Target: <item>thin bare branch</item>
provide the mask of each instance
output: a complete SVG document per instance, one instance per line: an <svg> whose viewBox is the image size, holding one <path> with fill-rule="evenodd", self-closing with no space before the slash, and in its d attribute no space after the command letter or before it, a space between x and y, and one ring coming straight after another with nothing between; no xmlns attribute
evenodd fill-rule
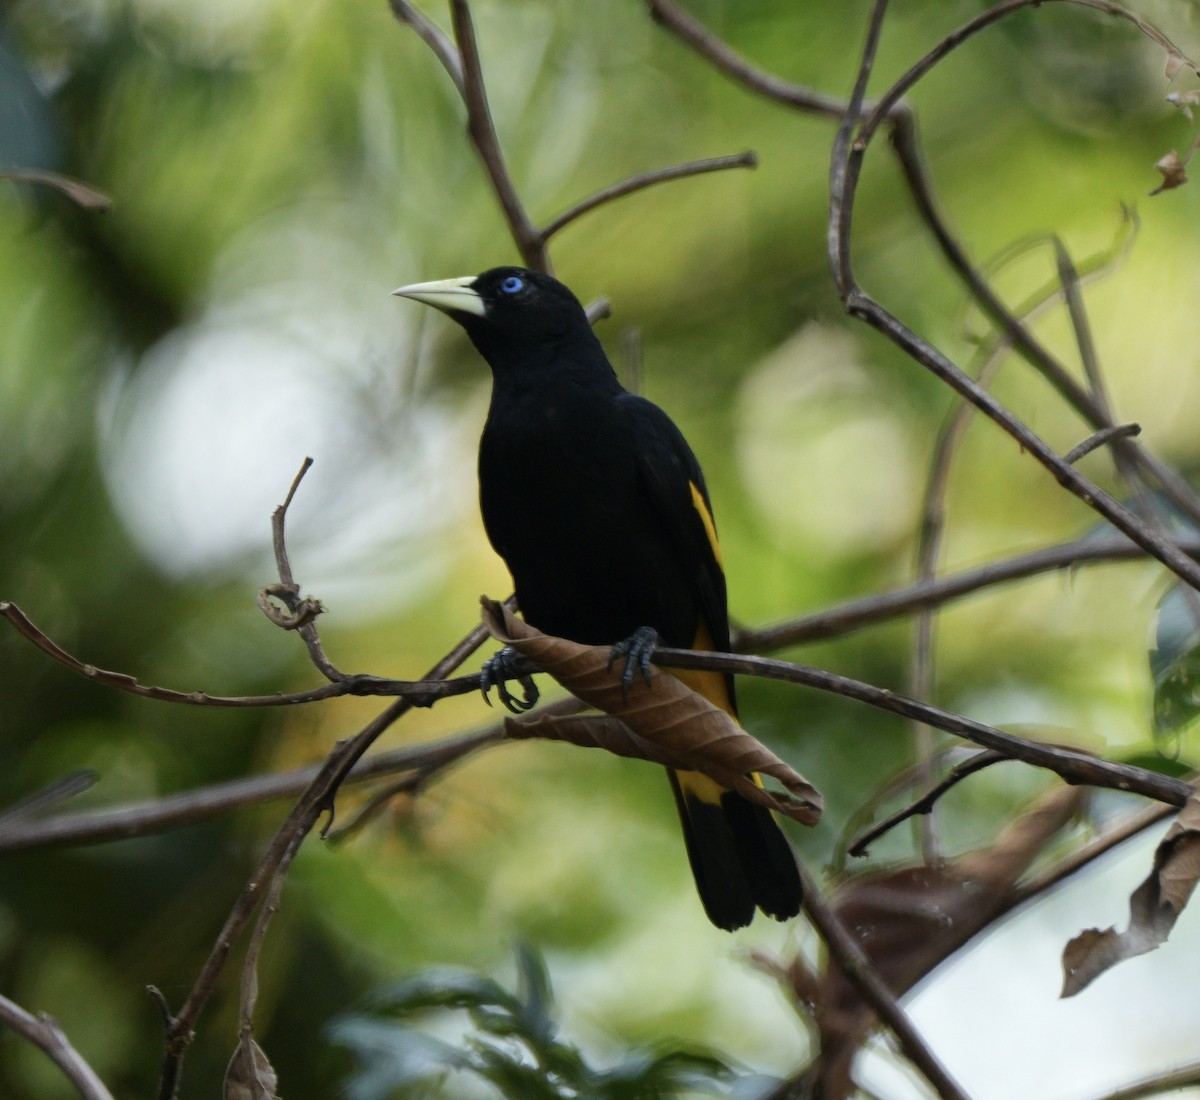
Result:
<svg viewBox="0 0 1200 1100"><path fill-rule="evenodd" d="M0 811L0 833L7 826L39 817L58 804L83 792L95 785L98 777L95 771L88 769L81 769L65 776Z"/></svg>
<svg viewBox="0 0 1200 1100"><path fill-rule="evenodd" d="M1188 58L1162 32L1128 9L1109 0L1008 0L981 13L947 36L897 80L876 102L865 118L859 134L860 141L865 145L879 126L887 120L902 97L946 56L973 36L992 24L1023 8L1039 7L1046 3L1063 3L1088 8L1129 21L1142 33L1158 44L1168 56L1168 66L1172 71L1185 66L1200 76L1200 66Z"/></svg>
<svg viewBox="0 0 1200 1100"><path fill-rule="evenodd" d="M619 198L664 182L734 168L753 168L757 166L757 158L751 150L739 154L693 161L664 168L646 171L614 184L584 199L553 219L540 229L541 238L546 241L578 218L602 205Z"/></svg>
<svg viewBox="0 0 1200 1100"><path fill-rule="evenodd" d="M428 45L450 77L460 95L465 96L465 90L461 55L452 41L430 20L412 4L406 0L389 0L390 7L395 17L401 22L411 27L418 36Z"/></svg>
<svg viewBox="0 0 1200 1100"><path fill-rule="evenodd" d="M945 522L945 499L955 455L976 410L969 402L957 402L936 438L925 490L917 552L916 583L930 582L936 577ZM1081 336L1081 355L1090 358L1089 375L1102 390L1097 360L1090 346L1087 322L1080 292L1082 277L1059 241L1054 239L1060 279L1057 285L1035 296L1018 314L1023 325L1066 298ZM915 698L932 702L935 674L936 609L923 607L916 617L914 646L909 668L908 691ZM931 730L918 723L912 727L920 782L927 787L933 782L934 737ZM980 385L988 387L1013 345L1008 333L999 332L984 356L977 374ZM1094 447L1117 437L1136 434L1136 425L1103 429L1071 451L1064 460L1072 464ZM918 818L918 835L926 864L934 864L938 858L934 815L931 811ZM1086 274L1096 277L1118 261L1122 253L1120 237L1107 252L1086 260ZM1132 477L1135 465L1127 455L1121 466ZM1106 417L1110 415L1106 401L1101 408Z"/></svg>
<svg viewBox="0 0 1200 1100"><path fill-rule="evenodd" d="M154 834L201 821L254 804L293 797L302 793L319 774L320 764L289 771L252 776L203 787L162 798L32 820L4 821L0 826L0 853L52 846L77 846ZM480 749L503 740L503 728L498 724L473 732L454 736L429 744L408 747L370 757L355 766L344 781L355 785L398 773L433 774Z"/></svg>
<svg viewBox="0 0 1200 1100"><path fill-rule="evenodd" d="M1092 452L1118 439L1135 437L1141 433L1141 426L1134 423L1118 424L1097 431L1072 448L1064 457L1064 461L1073 465Z"/></svg>
<svg viewBox="0 0 1200 1100"><path fill-rule="evenodd" d="M550 265L545 240L533 224L524 208L506 164L489 107L471 13L467 0L451 0L451 11L454 30L462 62L463 88L462 92L468 115L468 132L486 168L516 244L527 267L549 273Z"/></svg>
<svg viewBox="0 0 1200 1100"><path fill-rule="evenodd" d="M258 963L270 921L278 909L284 883L289 869L305 838L305 834L297 830L283 854L272 876L269 888L258 913L243 962L239 1001L240 1042L244 1044L251 1039L254 1028L254 1016L258 995Z"/></svg>
<svg viewBox="0 0 1200 1100"><path fill-rule="evenodd" d="M847 930L820 891L818 884L801 862L799 868L804 891L804 908L825 944L832 963L842 970L848 980L885 1025L893 1032L905 1056L925 1077L943 1100L967 1100L967 1095L944 1067L916 1029L859 944Z"/></svg>
<svg viewBox="0 0 1200 1100"><path fill-rule="evenodd" d="M170 1019L167 1029L164 1059L159 1079L158 1100L173 1100L177 1090L182 1060L191 1041L195 1024L213 992L233 947L245 929L261 899L265 886L270 883L292 845L309 833L322 813L332 813L334 796L348 774L377 738L412 708L412 704L402 699L395 701L353 737L338 743L311 781L272 840L252 876L237 899L206 962L178 1014ZM439 679L451 672L487 639L487 632L480 624L465 636L430 672L428 678Z"/></svg>
<svg viewBox="0 0 1200 1100"><path fill-rule="evenodd" d="M1075 342L1091 395L1107 421L1113 419L1112 407L1102 373L1090 323L1082 296L1079 273L1068 251L1059 237L1054 234L1052 241L1055 255L1056 269L1074 334Z"/></svg>
<svg viewBox="0 0 1200 1100"><path fill-rule="evenodd" d="M1192 1086L1200 1085L1200 1059L1145 1078L1106 1094L1098 1100L1142 1100L1147 1097L1157 1096Z"/></svg>
<svg viewBox="0 0 1200 1100"><path fill-rule="evenodd" d="M1106 519L1193 588L1200 589L1200 567L1172 540L1164 537L1129 509L1061 459L1057 452L1031 430L1017 417L937 349L919 336L881 305L851 282L848 255L834 254L834 262L840 272L839 282L846 286L844 298L848 312L862 320L907 352L910 357L971 402L1009 435L1050 473L1061 486ZM847 230L833 230L833 245L840 249L847 234L850 212L849 193L846 202L835 204Z"/></svg>
<svg viewBox="0 0 1200 1100"><path fill-rule="evenodd" d="M672 0L646 0L652 18L733 79L749 89L770 99L801 111L840 120L845 112L845 101L816 91L806 86L790 82L757 67L735 51Z"/></svg>
<svg viewBox="0 0 1200 1100"><path fill-rule="evenodd" d="M82 208L106 213L113 206L111 197L90 185L76 179L55 172L32 169L14 168L0 171L0 179L51 187L65 195Z"/></svg>
<svg viewBox="0 0 1200 1100"><path fill-rule="evenodd" d="M1194 789L1190 783L1131 765L1112 762L1081 751L1032 741L870 684L823 670L764 657L690 651L656 647L652 660L661 667L714 669L739 675L755 676L806 686L862 702L870 706L922 722L1028 764L1054 772L1069 783L1131 792L1176 806L1183 806Z"/></svg>
<svg viewBox="0 0 1200 1100"><path fill-rule="evenodd" d="M945 500L954 458L972 417L973 405L959 401L948 415L935 440L922 505L922 515L916 554L916 584L933 583L936 577L945 525ZM914 643L907 676L907 688L912 697L926 701L932 701L936 674L935 660L937 621L934 606L918 611L914 627ZM917 781L927 787L934 782L935 739L931 730L922 723L913 723L912 730L916 758L918 762ZM936 834L932 814L921 816L918 834L925 863L931 865L938 860ZM984 363L979 376L981 385L989 385L989 375L999 369L1001 358L997 355Z"/></svg>
<svg viewBox="0 0 1200 1100"><path fill-rule="evenodd" d="M73 1047L55 1020L45 1014L34 1016L6 997L0 994L0 1021L44 1052L64 1073L83 1100L113 1100L113 1096L91 1067Z"/></svg>
<svg viewBox="0 0 1200 1100"><path fill-rule="evenodd" d="M143 685L133 676L99 668L80 660L67 652L32 622L17 605L0 600L0 616L39 649L66 667L103 686L136 696L176 704L225 708L271 707L303 704L346 696L399 696L407 698L414 706L429 706L438 699L467 693L479 689L478 675L431 682L391 680L366 674L341 674L339 679L314 689L289 693L279 692L266 695L238 696L213 695L202 691L181 691L153 685Z"/></svg>
<svg viewBox="0 0 1200 1100"><path fill-rule="evenodd" d="M313 665L333 683L346 679L346 675L336 668L325 654L314 621L325 610L319 600L300 596L300 588L293 575L286 546L285 527L287 513L302 480L313 464L312 457L306 457L296 475L282 504L275 509L272 515L273 547L280 579L279 583L265 586L258 594L258 606L274 624L286 630L295 630L304 642ZM287 609L286 614L270 601L279 600Z"/></svg>
<svg viewBox="0 0 1200 1100"><path fill-rule="evenodd" d="M851 232L853 203L865 147L857 143L858 155L852 153L853 136L865 106L865 98L881 33L887 0L874 0L862 56L849 103L845 107L832 147L829 180L829 215L827 225L827 246L831 261L831 270L839 295L845 302L856 288L851 265Z"/></svg>
<svg viewBox="0 0 1200 1100"><path fill-rule="evenodd" d="M392 779L370 794L366 801L357 809L351 819L343 825L327 830L323 838L333 843L339 843L358 832L378 816L397 798L402 795L415 795L425 786L428 776L422 772L414 772L397 779Z"/></svg>
<svg viewBox="0 0 1200 1100"><path fill-rule="evenodd" d="M871 844L903 822L916 815L928 815L938 799L949 790L967 777L996 763L1011 759L1003 754L990 750L983 750L955 767L940 781L919 799L877 823L854 840L847 849L849 855L856 857L864 856Z"/></svg>

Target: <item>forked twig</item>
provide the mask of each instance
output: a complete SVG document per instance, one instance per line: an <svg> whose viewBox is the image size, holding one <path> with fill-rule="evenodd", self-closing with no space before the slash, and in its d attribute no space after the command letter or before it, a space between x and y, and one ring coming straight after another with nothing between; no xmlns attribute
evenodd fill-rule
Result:
<svg viewBox="0 0 1200 1100"><path fill-rule="evenodd" d="M997 296L950 231L935 199L918 143L915 117L898 95L892 95L888 105L864 102L862 110L871 114L874 130L886 119L894 152L918 211L950 265L985 313L1003 329L1015 347L1096 430L1112 426L1088 394L1044 345L1038 341ZM840 120L846 115L848 103L784 80L749 63L671 0L647 0L653 18L730 78L755 93L808 114ZM1113 445L1137 461L1157 482L1173 504L1200 525L1200 498L1180 474L1131 439L1117 438ZM1078 2L1127 18L1167 50L1169 58L1184 58L1177 48L1142 20L1117 4ZM977 20L956 31L930 53L941 53L961 43L964 32L975 33ZM1034 6L1038 0L1020 0L1024 6Z"/></svg>
<svg viewBox="0 0 1200 1100"><path fill-rule="evenodd" d="M378 737L412 708L411 701L402 698L393 702L354 736L337 744L305 789L269 845L252 876L236 900L201 971L178 1013L173 1016L162 1001L166 1022L165 1048L157 1095L159 1100L173 1100L177 1093L183 1058L192 1039L195 1024L214 991L234 945L259 907L265 889L279 890L292 858L321 815L328 813L332 819L335 795L343 781ZM480 624L467 634L430 672L426 679L442 679L453 671L487 639L487 633ZM276 539L276 555L282 582L298 592L287 556L282 518L308 465L306 461L297 476L287 497L271 521Z"/></svg>
<svg viewBox="0 0 1200 1100"><path fill-rule="evenodd" d="M507 165L489 105L475 31L468 0L449 0L455 41L451 41L433 22L406 0L388 0L393 14L417 33L426 42L452 80L468 112L468 134L483 163L514 242L526 266L546 273L552 270L548 247L551 238L578 218L614 200L664 182L727 169L756 166L755 154L747 152L730 156L700 160L639 173L611 185L582 200L538 229L527 213ZM589 317L594 323L598 315L589 309Z"/></svg>

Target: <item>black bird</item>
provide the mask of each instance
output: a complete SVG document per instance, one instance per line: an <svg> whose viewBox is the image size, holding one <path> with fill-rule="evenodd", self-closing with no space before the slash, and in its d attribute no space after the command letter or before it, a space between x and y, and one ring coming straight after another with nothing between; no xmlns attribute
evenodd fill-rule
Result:
<svg viewBox="0 0 1200 1100"><path fill-rule="evenodd" d="M520 268L501 267L470 277L409 285L394 292L443 310L464 329L493 372L492 400L480 444L478 469L482 515L491 544L509 566L522 615L536 629L585 644L613 646L626 656L626 681L659 640L671 647L729 650L725 579L707 489L699 464L679 429L658 406L622 388L576 297L553 277ZM798 914L803 893L793 853L770 812L699 773L669 771L698 892L710 921L728 931L748 925L756 907L780 921ZM715 672L674 670L676 676L737 719L732 677Z"/></svg>

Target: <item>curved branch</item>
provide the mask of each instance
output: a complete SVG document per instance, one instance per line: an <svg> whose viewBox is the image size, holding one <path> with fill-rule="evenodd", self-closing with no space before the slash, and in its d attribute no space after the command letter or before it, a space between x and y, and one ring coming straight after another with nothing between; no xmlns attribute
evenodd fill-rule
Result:
<svg viewBox="0 0 1200 1100"><path fill-rule="evenodd" d="M141 683L133 676L99 668L78 659L66 651L34 624L16 604L0 600L0 617L11 623L16 630L40 650L73 671L101 685L139 697L176 704L230 708L289 706L348 696L398 696L406 698L413 706L428 706L439 699L468 693L479 688L479 674L449 680L417 681L392 680L365 674L340 674L338 679L316 688L292 693L278 692L265 695L223 696L196 690L187 692Z"/></svg>
<svg viewBox="0 0 1200 1100"><path fill-rule="evenodd" d="M113 1096L91 1067L73 1047L55 1020L45 1014L34 1016L6 997L0 994L0 1021L40 1049L61 1069L84 1100L113 1100Z"/></svg>
<svg viewBox="0 0 1200 1100"><path fill-rule="evenodd" d="M802 111L840 120L845 112L845 101L816 91L806 86L790 82L754 65L735 51L672 0L646 0L651 17L669 30L731 78L769 99Z"/></svg>
<svg viewBox="0 0 1200 1100"><path fill-rule="evenodd" d="M699 160L664 168L646 171L612 185L584 199L546 224L540 231L541 238L546 241L566 226L581 216L610 201L663 182L733 168L753 168L757 166L757 158L751 150L739 154Z"/></svg>
<svg viewBox="0 0 1200 1100"><path fill-rule="evenodd" d="M333 800L342 782L377 738L412 708L411 702L397 699L354 736L338 743L301 795L272 840L230 912L203 967L178 1014L168 1018L164 1054L157 1093L159 1100L173 1100L177 1092L182 1060L191 1041L196 1022L213 993L233 947L247 927L263 895L298 838L308 835L322 814L333 812ZM475 627L430 670L428 679L439 679L448 675L489 637L482 625Z"/></svg>
<svg viewBox="0 0 1200 1100"><path fill-rule="evenodd" d="M1138 767L1108 761L1078 750L1032 741L880 687L827 671L775 659L744 655L705 653L661 647L655 649L652 660L664 668L708 669L781 681L810 687L858 701L873 707L925 723L1032 766L1052 771L1069 783L1126 791L1181 807L1193 792L1193 784Z"/></svg>
<svg viewBox="0 0 1200 1100"><path fill-rule="evenodd" d="M50 846L92 844L153 834L211 818L249 805L296 796L304 792L322 770L320 764L294 770L240 778L162 798L39 819L0 820L0 852L19 851ZM503 728L497 724L481 730L372 756L355 765L344 780L355 785L399 773L423 779L460 761L480 749L503 740Z"/></svg>
<svg viewBox="0 0 1200 1100"><path fill-rule="evenodd" d="M769 626L739 630L734 638L736 651L773 651L787 646L840 636L860 628L948 602L1007 581L1023 579L1062 568L1093 563L1143 561L1147 555L1138 545L1115 538L1106 541L1090 535L1080 540L1027 553L1009 559L886 592L851 600L829 609ZM428 706L443 698L465 694L479 689L478 673L449 679L404 681L359 674L306 691L252 696L220 696L201 691L182 691L140 683L134 676L97 668L71 655L37 627L16 604L0 600L0 615L38 648L68 668L104 686L140 697L178 704L235 708L296 705L348 696L403 696L414 706ZM1188 553L1200 555L1200 538L1178 539L1178 545Z"/></svg>
<svg viewBox="0 0 1200 1100"><path fill-rule="evenodd" d="M866 830L849 845L847 854L857 857L865 856L870 845L898 825L916 815L928 815L940 797L970 775L1011 758L994 750L983 750L955 767L920 798L885 818Z"/></svg>
<svg viewBox="0 0 1200 1100"><path fill-rule="evenodd" d="M462 59L457 47L435 24L407 0L389 0L390 7L397 20L413 28L414 32L426 43L445 69L461 96L465 94Z"/></svg>
<svg viewBox="0 0 1200 1100"><path fill-rule="evenodd" d="M835 142L830 171L830 210L827 239L831 267L838 290L848 312L880 332L920 364L987 415L1053 475L1060 485L1102 516L1195 589L1200 590L1200 568L1176 546L1060 458L1058 454L1015 415L929 342L923 339L859 287L853 276L851 262L851 229L857 185L868 144L862 137L851 141L871 65L874 37L868 41L852 100Z"/></svg>
<svg viewBox="0 0 1200 1100"><path fill-rule="evenodd" d="M1023 8L1041 6L1046 3L1064 3L1096 10L1131 22L1142 33L1158 44L1168 54L1168 71L1171 76L1181 67L1187 67L1200 76L1200 67L1175 46L1164 34L1130 10L1110 0L1007 0L981 13L947 36L898 79L876 102L866 117L858 134L859 139L864 145L870 141L875 131L891 114L903 96L946 56L973 36L992 24Z"/></svg>
<svg viewBox="0 0 1200 1100"><path fill-rule="evenodd" d="M36 169L12 168L0 171L0 180L10 180L14 182L46 186L58 191L82 208L105 212L111 209L113 204L111 197L83 181L55 172Z"/></svg>
<svg viewBox="0 0 1200 1100"><path fill-rule="evenodd" d="M890 125L890 137L908 187L921 215L951 266L983 310L1008 335L1015 347L1096 430L1112 426L1104 413L1047 348L1037 341L987 284L948 229L934 199L917 143L915 118L902 99L893 94L889 107L864 102L863 109L870 112L873 130L886 118ZM646 0L652 17L721 71L750 90L801 111L842 121L848 106L845 100L821 95L753 66L671 0ZM1156 479L1169 500L1200 525L1200 499L1185 479L1155 455L1128 438L1115 439L1114 446L1121 454L1128 454ZM1168 40L1134 14L1122 9L1112 12L1130 20L1167 50L1170 58L1184 58ZM1104 0L1056 0L1111 10ZM1025 6L1036 6L1038 0L1018 0Z"/></svg>

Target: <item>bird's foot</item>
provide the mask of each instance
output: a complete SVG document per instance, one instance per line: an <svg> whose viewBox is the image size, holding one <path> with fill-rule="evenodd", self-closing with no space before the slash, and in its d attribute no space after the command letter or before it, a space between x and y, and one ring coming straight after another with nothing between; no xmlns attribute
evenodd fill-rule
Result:
<svg viewBox="0 0 1200 1100"><path fill-rule="evenodd" d="M620 677L623 701L627 704L629 690L633 683L635 672L640 671L646 683L650 684L651 657L659 642L659 635L653 627L644 626L639 628L626 639L613 645L610 651L609 669L623 657L625 661Z"/></svg>
<svg viewBox="0 0 1200 1100"><path fill-rule="evenodd" d="M483 663L480 676L480 687L485 701L491 706L490 692L494 687L504 707L513 714L520 714L533 708L538 701L539 691L532 677L520 671L522 659L515 649L506 645ZM518 699L508 689L507 680L518 680L522 689L522 698Z"/></svg>

